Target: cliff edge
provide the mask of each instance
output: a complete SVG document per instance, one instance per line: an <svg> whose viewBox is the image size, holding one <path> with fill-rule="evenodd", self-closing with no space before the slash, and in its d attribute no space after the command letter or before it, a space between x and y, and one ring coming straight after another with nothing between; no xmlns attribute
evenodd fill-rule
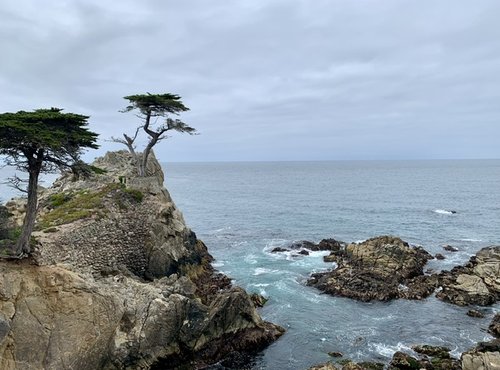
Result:
<svg viewBox="0 0 500 370"><path fill-rule="evenodd" d="M198 368L217 362L230 354L252 353L262 349L280 336L284 331L281 327L264 321L259 316L251 299L243 289L232 286L229 279L211 268L212 259L206 247L186 225L182 215L163 186L163 171L154 156L148 162L147 177L136 177L132 159L126 151L108 153L93 163L104 172L85 179L75 180L71 174L66 174L57 180L51 188L42 191L35 235L36 248L31 258L19 261L0 261L0 369L105 369ZM7 205L14 218L21 219L23 212L23 202L11 201Z"/></svg>

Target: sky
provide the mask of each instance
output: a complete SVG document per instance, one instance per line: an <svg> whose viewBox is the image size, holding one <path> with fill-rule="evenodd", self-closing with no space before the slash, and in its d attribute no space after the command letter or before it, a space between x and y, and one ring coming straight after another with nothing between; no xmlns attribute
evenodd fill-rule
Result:
<svg viewBox="0 0 500 370"><path fill-rule="evenodd" d="M176 134L156 146L156 154L163 161L223 161L500 158L500 1L496 0L210 0L119 0L2 0L0 7L0 113L54 107L90 116L90 129L100 134L101 149L87 154L88 158L125 147L109 141L110 137L133 132L139 122L135 114L119 112L127 105L123 96L142 93L176 93L191 110L179 117L199 131L199 136Z"/></svg>

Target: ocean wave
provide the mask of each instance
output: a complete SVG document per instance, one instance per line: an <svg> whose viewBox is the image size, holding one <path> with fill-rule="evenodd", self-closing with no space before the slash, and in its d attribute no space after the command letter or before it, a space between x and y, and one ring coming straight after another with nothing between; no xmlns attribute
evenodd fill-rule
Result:
<svg viewBox="0 0 500 370"><path fill-rule="evenodd" d="M274 270L266 268L259 267L255 269L253 275L255 276L264 275L262 274L277 273L281 271L277 270Z"/></svg>
<svg viewBox="0 0 500 370"><path fill-rule="evenodd" d="M413 350L411 348L399 342L398 341L397 345L390 345L382 343L375 343L369 344L370 350L375 353L384 357L391 358L394 354L395 353L399 351L404 351L408 352Z"/></svg>
<svg viewBox="0 0 500 370"><path fill-rule="evenodd" d="M481 239L467 238L462 238L464 239L459 239L460 241L471 242L482 242L482 240Z"/></svg>
<svg viewBox="0 0 500 370"><path fill-rule="evenodd" d="M440 214L442 214L451 215L456 213L456 211L452 211L441 209L437 209L432 212L434 212Z"/></svg>
<svg viewBox="0 0 500 370"><path fill-rule="evenodd" d="M223 266L226 264L222 261L215 261L217 262L213 262L212 265L214 268L218 268Z"/></svg>

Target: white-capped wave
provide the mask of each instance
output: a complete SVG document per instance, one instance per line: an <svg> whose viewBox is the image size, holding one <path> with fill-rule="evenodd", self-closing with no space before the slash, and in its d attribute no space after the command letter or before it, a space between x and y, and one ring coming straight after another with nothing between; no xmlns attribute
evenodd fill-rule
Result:
<svg viewBox="0 0 500 370"><path fill-rule="evenodd" d="M274 270L266 268L265 268L260 267L255 269L253 275L256 276L271 273L276 273L280 271L278 270Z"/></svg>
<svg viewBox="0 0 500 370"><path fill-rule="evenodd" d="M217 262L213 262L212 265L214 268L218 268L223 266L226 264L222 261L215 261Z"/></svg>
<svg viewBox="0 0 500 370"><path fill-rule="evenodd" d="M369 344L370 350L375 353L385 357L390 358L394 355L395 352L402 351L411 351L411 348L399 342L397 345L389 345L381 343L375 343Z"/></svg>
<svg viewBox="0 0 500 370"><path fill-rule="evenodd" d="M270 285L269 283L257 283L255 284L250 284L251 286L260 287L266 287Z"/></svg>
<svg viewBox="0 0 500 370"><path fill-rule="evenodd" d="M464 239L459 239L460 241L473 242L482 242L482 240L481 239L467 238L462 238Z"/></svg>
<svg viewBox="0 0 500 370"><path fill-rule="evenodd" d="M451 215L457 212L441 209L437 209L433 211L436 213L441 214Z"/></svg>

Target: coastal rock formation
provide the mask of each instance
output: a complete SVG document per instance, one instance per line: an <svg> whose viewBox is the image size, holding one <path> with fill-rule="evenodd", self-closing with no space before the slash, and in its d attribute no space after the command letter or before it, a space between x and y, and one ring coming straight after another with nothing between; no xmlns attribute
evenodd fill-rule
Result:
<svg viewBox="0 0 500 370"><path fill-rule="evenodd" d="M463 266L458 266L449 271L443 271L438 275L439 285L443 288L435 295L439 298L445 301L459 305L489 305L494 303L500 299L500 246L492 246L481 249L475 256L471 257L468 263Z"/></svg>
<svg viewBox="0 0 500 370"><path fill-rule="evenodd" d="M462 354L461 358L463 370L496 370L500 368L500 339L496 339L489 342L482 342L472 349Z"/></svg>
<svg viewBox="0 0 500 370"><path fill-rule="evenodd" d="M148 177L135 178L132 159L126 152L109 153L93 164L107 172L74 182L69 174L57 180L53 187L42 192L40 203L42 210L37 220L36 251L29 259L18 261L0 261L0 369L138 369L187 367L198 368L220 360L229 354L254 352L260 350L280 336L285 330L260 318L250 297L243 289L232 286L228 278L214 271L210 263L212 259L205 246L186 225L181 214L162 185L163 174L157 161L153 157L148 164Z"/></svg>
<svg viewBox="0 0 500 370"><path fill-rule="evenodd" d="M494 317L488 328L488 332L497 338L500 338L500 313L497 313Z"/></svg>
<svg viewBox="0 0 500 370"><path fill-rule="evenodd" d="M434 286L432 277L423 275L423 268L427 261L434 258L421 247L411 247L405 242L399 238L390 236L382 236L367 240L361 243L351 243L343 249L335 250L329 256L325 257L325 261L336 262L339 266L332 271L313 274L308 284L330 294L348 297L363 301L378 300L385 301L402 297L412 299L420 299L432 293Z"/></svg>

